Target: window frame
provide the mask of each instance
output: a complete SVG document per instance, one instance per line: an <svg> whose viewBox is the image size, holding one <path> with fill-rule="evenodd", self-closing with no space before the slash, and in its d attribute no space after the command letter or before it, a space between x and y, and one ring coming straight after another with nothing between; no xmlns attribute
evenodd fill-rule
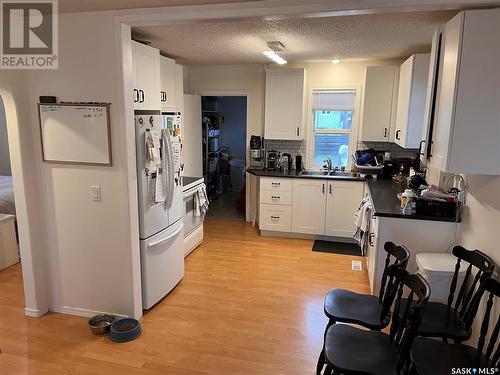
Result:
<svg viewBox="0 0 500 375"><path fill-rule="evenodd" d="M320 170L323 166L314 164L315 144L315 134L350 134L349 145L350 154L354 152L358 142L359 126L359 119L361 104L362 89L360 84L347 84L345 85L314 85L308 86L308 91L306 127L307 127L306 132L307 136L306 141L306 169ZM335 129L325 129L318 131L314 131L313 91L323 91L321 90L344 91L355 91L355 98L351 126L351 130ZM352 161L350 157L348 159L347 169L350 169Z"/></svg>

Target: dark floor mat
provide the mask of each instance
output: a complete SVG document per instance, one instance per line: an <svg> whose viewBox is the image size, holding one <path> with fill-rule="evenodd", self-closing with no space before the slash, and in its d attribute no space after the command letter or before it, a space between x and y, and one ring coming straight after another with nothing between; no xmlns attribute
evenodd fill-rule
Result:
<svg viewBox="0 0 500 375"><path fill-rule="evenodd" d="M329 241L315 240L312 249L312 251L329 253L333 253L345 255L362 256L361 250L359 245L354 243L332 242Z"/></svg>

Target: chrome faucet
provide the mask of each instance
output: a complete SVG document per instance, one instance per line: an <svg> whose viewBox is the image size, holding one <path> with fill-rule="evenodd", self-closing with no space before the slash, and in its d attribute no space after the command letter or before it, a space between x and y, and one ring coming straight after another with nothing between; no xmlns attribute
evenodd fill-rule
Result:
<svg viewBox="0 0 500 375"><path fill-rule="evenodd" d="M334 170L333 163L331 159L331 158L328 157L322 162L327 163L322 167L327 169L329 173Z"/></svg>

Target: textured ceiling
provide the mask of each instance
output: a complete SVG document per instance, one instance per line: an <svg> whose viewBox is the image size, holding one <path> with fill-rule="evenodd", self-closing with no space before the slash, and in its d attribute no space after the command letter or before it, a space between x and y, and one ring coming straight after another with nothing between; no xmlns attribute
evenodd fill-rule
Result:
<svg viewBox="0 0 500 375"><path fill-rule="evenodd" d="M162 7L192 5L199 5L223 3L235 3L251 1L260 1L258 0L82 0L58 0L60 14L61 13L83 12L90 11L99 11L125 9L143 8Z"/></svg>
<svg viewBox="0 0 500 375"><path fill-rule="evenodd" d="M336 57L342 59L357 60L368 59L381 60L405 57L415 53L429 51L431 39L436 26L445 22L455 15L456 11L395 13L315 18L304 18L272 20L253 19L235 22L196 23L132 28L135 39L150 41L152 45L160 49L164 55L172 57L185 64L236 64L265 63L270 61L262 54L268 41L280 40L287 49L280 55L290 62L304 61L328 60Z"/></svg>

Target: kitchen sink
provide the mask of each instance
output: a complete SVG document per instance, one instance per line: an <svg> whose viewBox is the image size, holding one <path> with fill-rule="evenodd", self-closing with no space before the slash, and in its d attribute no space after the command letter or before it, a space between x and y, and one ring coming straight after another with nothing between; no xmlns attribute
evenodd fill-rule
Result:
<svg viewBox="0 0 500 375"><path fill-rule="evenodd" d="M326 178L333 177L342 179L343 178L348 178L350 179L354 177L359 177L356 173L354 176L351 172L339 171L340 170L333 171L327 172L329 171L320 171L304 170L299 173L299 176L307 176L322 177Z"/></svg>
<svg viewBox="0 0 500 375"><path fill-rule="evenodd" d="M300 172L299 175L314 176L323 176L328 177L326 176L331 176L335 175L335 171L329 171L331 172L325 171L312 171L304 170Z"/></svg>

